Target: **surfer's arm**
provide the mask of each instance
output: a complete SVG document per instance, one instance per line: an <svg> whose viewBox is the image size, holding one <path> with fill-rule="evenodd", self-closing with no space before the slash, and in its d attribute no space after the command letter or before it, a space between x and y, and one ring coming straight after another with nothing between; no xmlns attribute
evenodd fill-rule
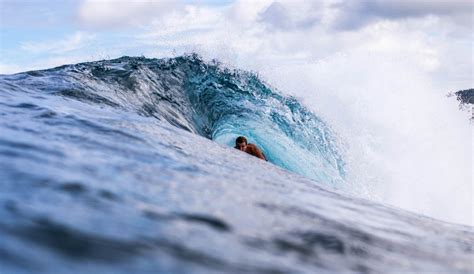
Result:
<svg viewBox="0 0 474 274"><path fill-rule="evenodd" d="M265 156L261 150L257 148L256 147L256 151L257 157L261 159L266 161L267 160Z"/></svg>
<svg viewBox="0 0 474 274"><path fill-rule="evenodd" d="M251 154L261 159L266 161L266 159L262 152L261 151L257 146L250 144L249 146L251 145L252 152L254 152Z"/></svg>

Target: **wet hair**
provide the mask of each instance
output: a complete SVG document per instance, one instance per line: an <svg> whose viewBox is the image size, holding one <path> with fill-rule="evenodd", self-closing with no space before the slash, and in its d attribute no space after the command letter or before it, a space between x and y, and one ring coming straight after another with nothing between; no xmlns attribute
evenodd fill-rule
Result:
<svg viewBox="0 0 474 274"><path fill-rule="evenodd" d="M237 137L236 141L236 145L241 144L239 143L244 143L244 141L246 145L247 144L247 140L244 136L241 136Z"/></svg>

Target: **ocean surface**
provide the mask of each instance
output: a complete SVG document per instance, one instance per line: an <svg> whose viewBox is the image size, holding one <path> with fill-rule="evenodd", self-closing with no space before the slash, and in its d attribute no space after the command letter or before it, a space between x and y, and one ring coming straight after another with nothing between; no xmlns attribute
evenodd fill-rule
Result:
<svg viewBox="0 0 474 274"><path fill-rule="evenodd" d="M170 59L151 59L130 57L64 66L52 69L0 76L0 273L473 273L474 227L440 221L356 197L347 190L343 147L329 125L302 105L296 98L283 95L264 82L254 73L227 68L216 61L206 62L194 54ZM234 139L242 134L262 149L269 161L263 161L232 148Z"/></svg>

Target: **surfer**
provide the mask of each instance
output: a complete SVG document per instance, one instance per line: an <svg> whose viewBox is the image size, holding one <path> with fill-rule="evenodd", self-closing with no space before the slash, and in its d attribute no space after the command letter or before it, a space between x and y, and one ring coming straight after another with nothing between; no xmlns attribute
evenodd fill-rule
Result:
<svg viewBox="0 0 474 274"><path fill-rule="evenodd" d="M246 138L242 136L239 136L238 138L237 136L235 148L257 157L266 161L267 160L266 158L260 149L254 144L248 144Z"/></svg>

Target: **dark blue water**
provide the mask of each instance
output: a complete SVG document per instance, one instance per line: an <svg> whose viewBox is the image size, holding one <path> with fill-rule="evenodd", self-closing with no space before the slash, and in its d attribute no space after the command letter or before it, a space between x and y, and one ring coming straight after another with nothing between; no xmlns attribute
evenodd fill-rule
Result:
<svg viewBox="0 0 474 274"><path fill-rule="evenodd" d="M309 111L294 98L283 96L251 73L227 69L215 62L208 64L195 55L170 59L121 58L113 60L73 65L0 77L0 273L407 273L472 273L474 251L474 232L472 227L450 224L348 196L328 187L345 184L344 163L337 137L326 123ZM229 147L237 135L245 135L262 148L270 161L265 162Z"/></svg>

